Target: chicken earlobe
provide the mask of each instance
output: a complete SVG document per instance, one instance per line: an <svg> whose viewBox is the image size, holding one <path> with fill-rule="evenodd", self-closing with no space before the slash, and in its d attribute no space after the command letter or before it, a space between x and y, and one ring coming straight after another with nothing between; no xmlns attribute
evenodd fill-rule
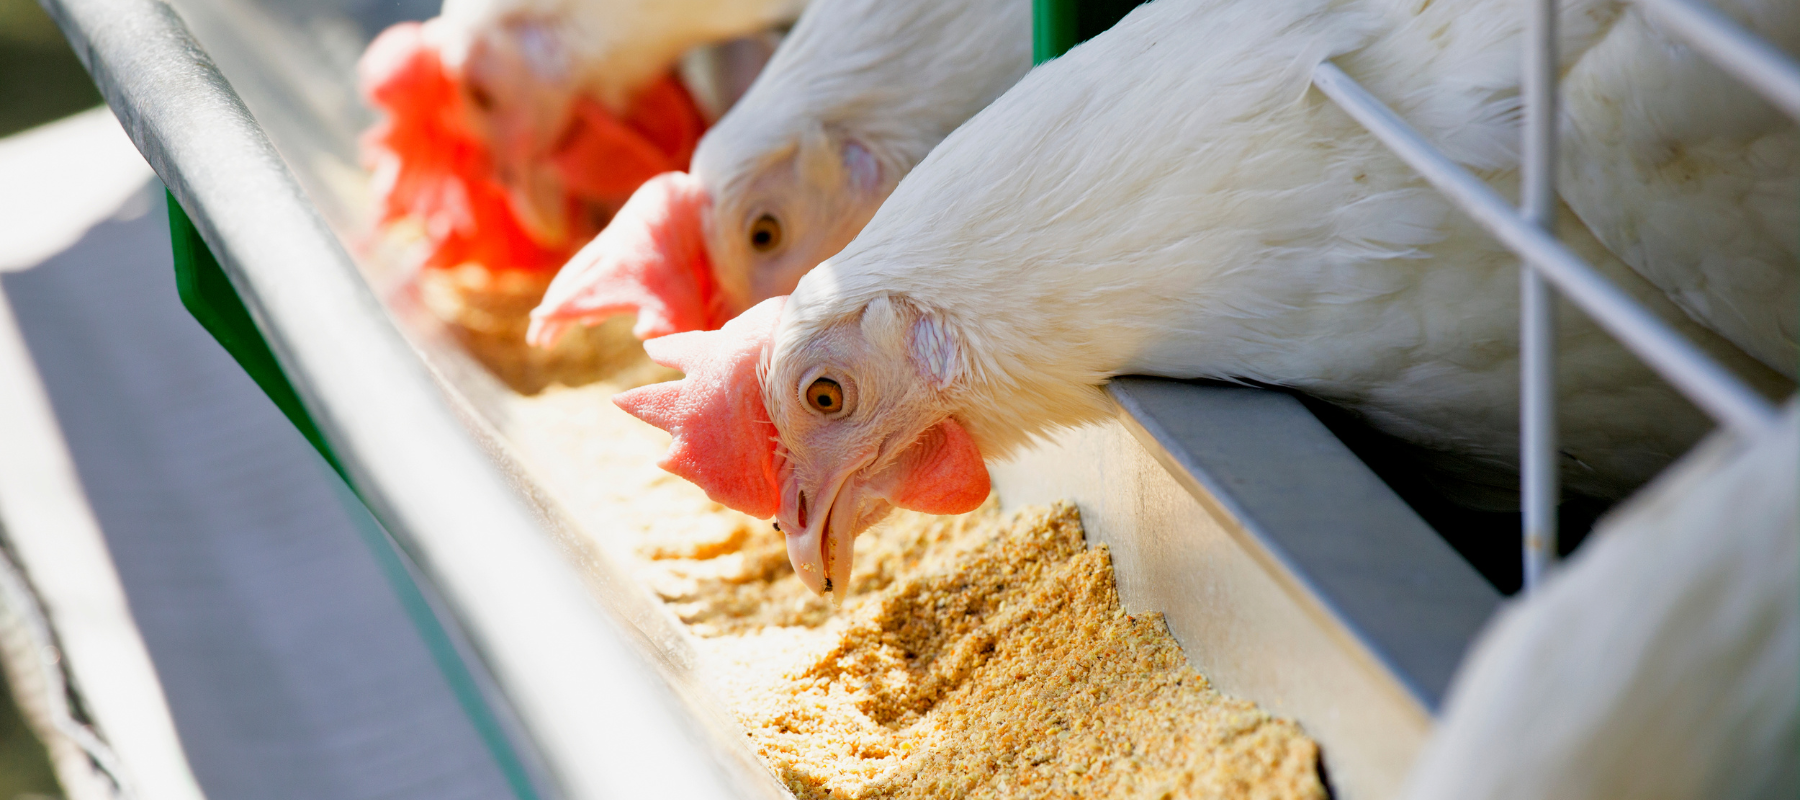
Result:
<svg viewBox="0 0 1800 800"><path fill-rule="evenodd" d="M990 492L990 477L981 454L973 439L955 419L946 418L925 431L899 456L894 465L870 482L877 485L886 484L884 495L894 506L931 514L962 514L978 508Z"/></svg>
<svg viewBox="0 0 1800 800"><path fill-rule="evenodd" d="M708 198L699 181L687 173L671 172L656 177L639 189L619 212L611 224L569 261L554 279L539 306L532 311L528 342L541 347L551 346L566 329L623 313L638 314L633 333L643 340L685 331L708 331L720 327L726 320L724 302L706 252L700 212Z"/></svg>
<svg viewBox="0 0 1800 800"><path fill-rule="evenodd" d="M775 516L780 502L777 472L776 430L764 406L758 372L763 351L770 341L787 297L768 299L724 325L721 330L682 333L645 342L648 355L658 363L687 373L682 380L640 387L613 398L619 408L673 435L671 447L658 466L701 487L716 502L763 520Z"/></svg>

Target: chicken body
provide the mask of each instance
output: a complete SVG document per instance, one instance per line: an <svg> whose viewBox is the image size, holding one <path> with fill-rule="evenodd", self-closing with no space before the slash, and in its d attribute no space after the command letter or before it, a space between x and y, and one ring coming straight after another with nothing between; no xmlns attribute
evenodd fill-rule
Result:
<svg viewBox="0 0 1800 800"><path fill-rule="evenodd" d="M1657 28L1637 5L1613 0L1575 0L1559 3L1558 51L1562 61L1559 193L1570 209L1612 253L1666 293L1684 312L1791 380L1800 364L1800 241L1791 233L1800 227L1800 127L1742 83ZM1389 28L1381 41L1345 58L1364 65L1357 77L1470 168L1511 167L1515 162L1519 35L1525 15L1505 3L1456 4L1462 15L1451 19L1407 0L1371 4ZM1778 0L1727 0L1710 4L1789 53L1800 50L1800 6Z"/></svg>
<svg viewBox="0 0 1800 800"><path fill-rule="evenodd" d="M1759 442L1711 441L1599 524L1593 540L1543 588L1506 609L1480 638L1461 668L1436 731L1415 765L1404 797L1415 800L1599 800L1609 798L1756 800L1800 795L1800 643L1800 433L1800 406L1790 404L1777 431Z"/></svg>
<svg viewBox="0 0 1800 800"><path fill-rule="evenodd" d="M906 491L985 483L947 428L963 432L983 459L1003 459L1031 440L1112 413L1100 387L1115 374L1252 381L1298 389L1352 409L1382 430L1444 456L1470 486L1511 493L1518 465L1518 261L1308 83L1313 66L1331 57L1503 193L1516 193L1517 25L1514 5L1494 0L1447 0L1421 5L1368 0L1164 1L1140 8L1108 32L1039 69L952 135L914 170L850 246L804 278L773 324L761 330L760 386L691 378L682 386L621 396L628 409L669 403L656 393L754 392L777 433L773 487L797 564L828 576L846 568L853 534ZM1564 313L1559 332L1559 420L1564 484L1583 495L1621 498L1690 447L1712 423L1582 314ZM1767 394L1784 394L1792 385L1682 313L1664 293L1615 257L1565 209L1557 229L1562 239L1620 287ZM1607 16L1572 8L1564 36L1598 40ZM703 485L734 466L697 459L670 465ZM811 400L822 392L843 396L828 414Z"/></svg>
<svg viewBox="0 0 1800 800"><path fill-rule="evenodd" d="M1744 85L1657 28L1632 4L1563 78L1561 194L1600 240L1634 268L1665 291L1683 310L1791 380L1800 362L1800 224L1800 127ZM1779 0L1728 0L1710 3L1786 52L1800 52L1800 5Z"/></svg>
<svg viewBox="0 0 1800 800"><path fill-rule="evenodd" d="M547 345L567 326L598 321L615 313L637 313L637 335L646 338L685 330L712 329L763 299L789 293L802 275L850 241L908 172L949 133L1004 92L1030 69L1030 0L821 0L811 5L745 96L703 138L694 156L692 175L664 175L621 213L609 229L566 265L535 314L534 341Z"/></svg>
<svg viewBox="0 0 1800 800"><path fill-rule="evenodd" d="M757 31L798 12L801 0L449 0L438 19L394 26L373 43L361 66L365 92L390 118L367 137L387 221L411 216L424 220L434 250L427 262L441 267L473 259L497 268L546 268L566 260L574 245L591 237L644 179L686 165L706 122L671 69L689 47Z"/></svg>

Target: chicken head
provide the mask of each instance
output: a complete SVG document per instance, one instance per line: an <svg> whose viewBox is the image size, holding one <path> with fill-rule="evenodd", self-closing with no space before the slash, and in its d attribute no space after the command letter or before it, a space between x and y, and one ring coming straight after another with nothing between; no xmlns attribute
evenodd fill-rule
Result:
<svg viewBox="0 0 1800 800"><path fill-rule="evenodd" d="M581 71L565 28L545 19L514 17L475 33L460 62L462 106L468 126L491 147L493 174L507 189L514 213L539 242L555 246L590 238L634 189L656 174L686 166L704 126L696 105L673 75L666 75L632 93L631 105L617 117L583 88Z"/></svg>
<svg viewBox="0 0 1800 800"><path fill-rule="evenodd" d="M764 301L716 332L689 332L650 341L645 346L653 359L688 373L681 381L639 388L614 398L619 407L675 435L673 445L659 466L700 486L716 501L757 517L776 517L798 576L812 591L841 597L848 589L855 536L897 507L938 514L964 513L980 506L990 491L989 477L976 442L951 414L961 358L940 321L899 299L877 298L857 317L825 326L781 325L785 297ZM789 334L776 346L776 332Z"/></svg>
<svg viewBox="0 0 1800 800"><path fill-rule="evenodd" d="M866 224L888 192L880 162L863 144L818 129L778 144L746 161L711 134L701 141L692 175L668 176L665 184L645 184L609 226L608 232L576 255L557 277L565 291L550 293L533 315L535 319L566 320L568 324L593 324L615 314L637 312L640 338L682 331L711 329L762 300L789 293L809 270L842 248ZM668 316L664 310L690 306L716 303L721 315ZM602 306L586 301L595 297L615 298ZM532 340L547 347L554 337Z"/></svg>
<svg viewBox="0 0 1800 800"><path fill-rule="evenodd" d="M387 219L411 215L424 218L435 250L427 263L444 267L472 259L494 268L548 268L565 261L576 243L592 238L638 186L657 174L686 167L705 125L698 108L673 74L666 74L629 93L630 102L616 113L596 100L563 28L548 20L516 16L462 35L448 29L444 18L393 26L372 43L361 64L365 95L389 116L365 142L373 162L406 180L378 182Z"/></svg>

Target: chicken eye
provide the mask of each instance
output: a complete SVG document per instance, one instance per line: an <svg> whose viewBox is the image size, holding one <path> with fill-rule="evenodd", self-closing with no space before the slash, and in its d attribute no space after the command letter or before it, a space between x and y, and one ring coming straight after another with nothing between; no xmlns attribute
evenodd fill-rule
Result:
<svg viewBox="0 0 1800 800"><path fill-rule="evenodd" d="M470 99L481 112L491 112L495 104L495 97L480 82L469 82L468 89Z"/></svg>
<svg viewBox="0 0 1800 800"><path fill-rule="evenodd" d="M782 239L782 228L780 222L771 215L763 214L750 227L749 240L752 248L758 252L768 252L780 246Z"/></svg>
<svg viewBox="0 0 1800 800"><path fill-rule="evenodd" d="M828 378L819 378L808 387L805 396L808 403L814 410L827 415L836 413L843 408L843 393L840 385L835 381Z"/></svg>

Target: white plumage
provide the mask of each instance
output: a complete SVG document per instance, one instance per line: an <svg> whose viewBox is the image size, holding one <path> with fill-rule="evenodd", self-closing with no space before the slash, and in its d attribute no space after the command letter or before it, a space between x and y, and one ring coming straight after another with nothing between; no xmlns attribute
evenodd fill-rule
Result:
<svg viewBox="0 0 1800 800"><path fill-rule="evenodd" d="M1594 538L1541 589L1502 612L1483 635L1456 679L1441 722L1413 769L1406 800L1563 800L1713 798L1720 800L1792 798L1800 793L1800 504L1800 404L1790 404L1777 432L1759 442L1711 441L1596 527Z"/></svg>
<svg viewBox="0 0 1800 800"><path fill-rule="evenodd" d="M604 233L569 261L536 311L533 340L545 344L566 327L635 312L641 337L715 327L765 298L790 293L801 276L849 242L910 170L949 133L1015 83L1030 69L1031 3L1027 0L822 0L812 5L742 99L705 135L695 153L691 175L667 175L639 191Z"/></svg>
<svg viewBox="0 0 1800 800"><path fill-rule="evenodd" d="M444 0L438 30L447 63L459 67L478 37L499 35L555 38L531 42L527 49L548 48L542 55L554 70L566 71L568 91L590 93L616 113L622 112L637 89L666 73L683 53L699 45L753 33L798 16L806 0Z"/></svg>
<svg viewBox="0 0 1800 800"><path fill-rule="evenodd" d="M1656 28L1632 4L1569 71L1563 82L1562 195L1597 237L1635 269L1667 292L1686 312L1791 379L1800 363L1800 196L1800 127L1744 85ZM1709 3L1789 53L1800 49L1800 4L1778 0L1728 0Z"/></svg>
<svg viewBox="0 0 1800 800"><path fill-rule="evenodd" d="M708 132L695 152L693 172L710 194L706 239L714 271L738 312L766 298L789 293L800 277L852 239L896 186L947 135L1021 79L1031 67L1031 3L1027 0L823 0L807 12L737 107ZM763 213L780 219L788 246L765 254L752 249L749 233ZM873 164L860 165L852 147L862 148Z"/></svg>
<svg viewBox="0 0 1800 800"><path fill-rule="evenodd" d="M802 279L769 333L747 324L725 337L772 336L764 346L714 345L760 355L759 386L691 371L682 402L643 394L620 398L669 428L730 422L707 419L706 395L756 392L780 442L768 471L779 488L781 522L801 574L839 575L856 531L910 496L975 498L986 477L959 448L968 439L986 460L1005 458L1033 438L1110 413L1100 387L1121 373L1252 381L1294 388L1355 410L1378 428L1437 454L1465 485L1462 500L1487 504L1515 496L1518 446L1518 261L1308 83L1320 60L1334 61L1503 194L1516 194L1520 12L1501 0L1285 0L1164 0L1139 8L1110 31L1037 70L950 136L906 178L854 242ZM1691 447L1713 424L1583 314L1560 315L1558 405L1564 486L1592 497L1622 498ZM1611 253L1565 207L1556 230L1565 243L1631 296L1770 397L1788 394L1792 384L1685 314L1664 293ZM1563 10L1564 64L1578 64L1620 17L1620 3L1594 1ZM707 485L741 466L684 456L683 473ZM844 395L828 414L809 402L819 386ZM661 348L678 361L702 346L696 341Z"/></svg>

